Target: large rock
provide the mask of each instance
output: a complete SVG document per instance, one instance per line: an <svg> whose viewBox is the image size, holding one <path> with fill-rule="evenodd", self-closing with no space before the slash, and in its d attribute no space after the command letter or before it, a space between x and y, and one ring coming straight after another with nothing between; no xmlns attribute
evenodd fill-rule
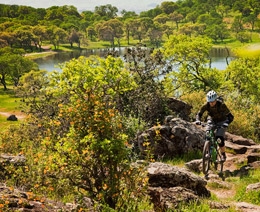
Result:
<svg viewBox="0 0 260 212"><path fill-rule="evenodd" d="M178 207L179 204L186 203L190 201L197 200L199 201L199 197L209 197L210 193L206 187L207 182L202 178L190 172L186 169L159 162L149 163L148 170L149 186L148 191L152 202L154 206L154 211L164 211L173 210Z"/></svg>
<svg viewBox="0 0 260 212"><path fill-rule="evenodd" d="M17 119L16 115L9 115L11 116L7 117L7 120L10 121L18 121L18 117Z"/></svg>
<svg viewBox="0 0 260 212"><path fill-rule="evenodd" d="M175 113L177 117L182 118L184 120L189 121L189 119L191 112L192 106L180 100L173 98L169 98L167 104L169 108L170 109Z"/></svg>
<svg viewBox="0 0 260 212"><path fill-rule="evenodd" d="M152 187L161 187L165 188L176 187L183 187L192 190L196 195L209 197L210 193L206 188L207 181L197 175L196 175L184 168L182 168L159 162L154 162L156 163L152 163L148 166L148 170L149 184Z"/></svg>
<svg viewBox="0 0 260 212"><path fill-rule="evenodd" d="M256 145L256 143L251 139L245 138L241 136L232 134L227 132L226 133L226 140L231 142L232 143L239 145L249 146Z"/></svg>
<svg viewBox="0 0 260 212"><path fill-rule="evenodd" d="M153 127L145 131L140 135L138 136L137 140L138 146L141 152L145 154L148 149L152 151L156 158L166 157L171 158L188 153L192 151L201 150L203 149L204 141L204 137L205 133L203 129L197 128L195 124L192 123L179 118L174 118L171 116L165 118L165 125Z"/></svg>

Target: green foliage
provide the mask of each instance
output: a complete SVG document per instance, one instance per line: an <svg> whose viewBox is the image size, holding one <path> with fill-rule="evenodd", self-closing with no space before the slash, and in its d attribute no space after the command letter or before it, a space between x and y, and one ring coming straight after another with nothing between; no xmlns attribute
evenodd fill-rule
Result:
<svg viewBox="0 0 260 212"><path fill-rule="evenodd" d="M209 88L216 89L220 85L221 79L221 74L215 69L211 69L209 66L210 62L209 51L212 46L211 42L208 38L204 37L193 37L182 35L173 36L165 43L164 47L165 49L164 54L166 58L170 63L171 68L172 72L169 74L173 84L181 93L185 91L199 90L201 89L205 90Z"/></svg>
<svg viewBox="0 0 260 212"><path fill-rule="evenodd" d="M129 143L129 138L126 133L131 132L130 136L134 135L139 128L136 125L136 121L130 122L120 114L116 107L117 102L120 95L137 87L135 82L129 71L125 69L121 59L110 57L103 59L96 57L81 57L63 65L63 73L54 72L49 76L44 72L32 72L24 75L17 90L17 94L24 99L29 117L28 121L20 128L12 131L14 136L6 135L3 139L3 144L7 145L8 141L12 138L16 150L22 150L28 159L27 172L21 172L15 184L22 184L36 191L49 195L54 194L58 197L73 195L86 195L105 207L121 211L135 211L140 205L135 202L136 198L142 199L146 197L146 189L147 179L143 166L131 165L131 155L132 147Z"/></svg>
<svg viewBox="0 0 260 212"><path fill-rule="evenodd" d="M38 65L32 61L27 58L26 58L21 55L25 52L22 50L17 50L6 47L1 49L0 54L0 65L1 63L0 70L0 79L1 83L4 87L5 90L7 90L7 78L15 86L17 86L19 82L20 78L23 74L28 72L32 70L32 69L36 70L38 69Z"/></svg>

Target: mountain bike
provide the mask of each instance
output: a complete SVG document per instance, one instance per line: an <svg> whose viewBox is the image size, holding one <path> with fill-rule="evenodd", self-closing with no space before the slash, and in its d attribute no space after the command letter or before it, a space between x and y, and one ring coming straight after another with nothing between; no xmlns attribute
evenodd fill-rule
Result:
<svg viewBox="0 0 260 212"><path fill-rule="evenodd" d="M220 139L216 140L215 133L217 129L222 127L223 126L218 126L210 122L207 123L203 123L202 126L206 126L205 141L203 150L202 165L202 170L205 175L206 176L207 176L211 166L214 167L215 170L218 170L218 166L219 164L220 172L221 174L223 171L223 165L224 161L221 160L221 155L218 143L220 142Z"/></svg>

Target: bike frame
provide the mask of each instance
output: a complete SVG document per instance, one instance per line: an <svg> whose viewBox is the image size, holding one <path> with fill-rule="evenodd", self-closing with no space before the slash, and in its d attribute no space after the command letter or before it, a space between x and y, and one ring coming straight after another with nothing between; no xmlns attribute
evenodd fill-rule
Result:
<svg viewBox="0 0 260 212"><path fill-rule="evenodd" d="M212 123L207 123L202 126L206 126L205 142L203 150L202 166L203 172L206 176L207 175L209 170L210 170L210 165L212 164L213 166L213 163L215 168L217 171L218 165L219 163L220 165L220 170L222 173L223 169L223 161L221 161L221 156L219 150L218 143L215 136L215 132L217 129L222 127L223 126L219 126Z"/></svg>

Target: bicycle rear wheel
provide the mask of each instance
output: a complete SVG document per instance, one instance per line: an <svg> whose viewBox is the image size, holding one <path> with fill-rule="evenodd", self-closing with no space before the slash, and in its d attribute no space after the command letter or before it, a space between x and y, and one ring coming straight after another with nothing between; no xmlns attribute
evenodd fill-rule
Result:
<svg viewBox="0 0 260 212"><path fill-rule="evenodd" d="M204 145L203 151L202 166L202 170L205 175L207 175L210 168L210 141L206 141Z"/></svg>

